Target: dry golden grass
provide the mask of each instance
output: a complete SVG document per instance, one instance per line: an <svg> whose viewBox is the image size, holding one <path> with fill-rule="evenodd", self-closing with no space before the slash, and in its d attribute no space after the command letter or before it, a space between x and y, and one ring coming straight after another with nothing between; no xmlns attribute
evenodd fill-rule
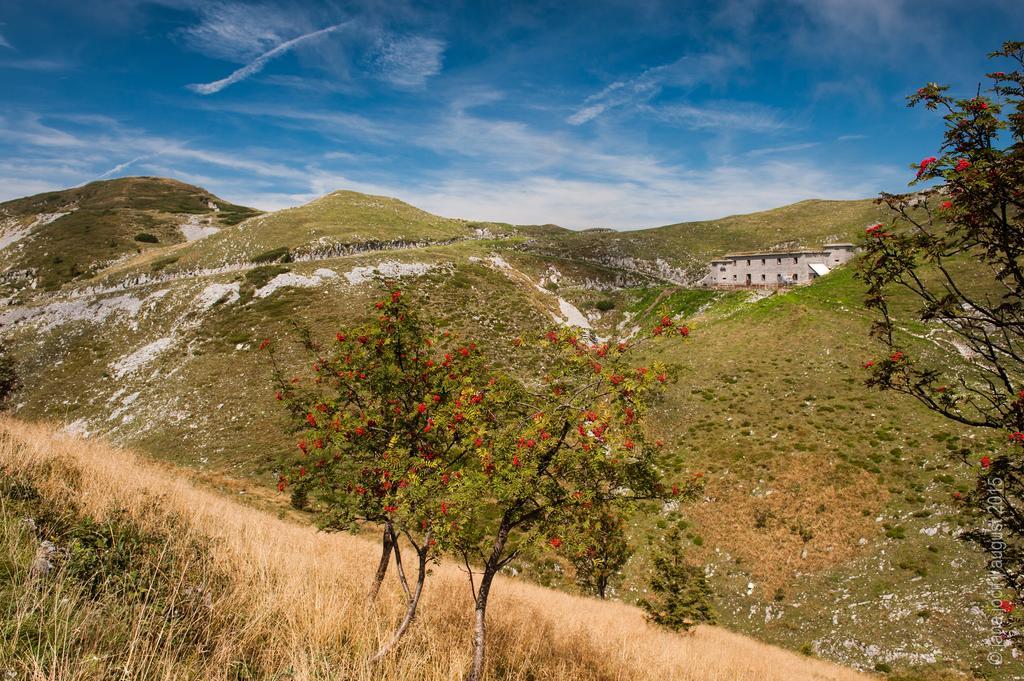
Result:
<svg viewBox="0 0 1024 681"><path fill-rule="evenodd" d="M772 461L772 494L754 497L748 488L738 488L728 480L713 477L709 480L706 493L714 502L695 505L687 510L688 516L697 523L708 543L701 558L713 558L712 547L723 549L750 568L751 576L761 586L760 593L766 600L771 598L776 588L785 586L800 574L822 571L847 560L862 550L859 545L859 538L872 538L881 531L874 519L888 498L888 493L873 476L861 470L839 483L834 465L823 465L820 460L791 456L782 461ZM797 528L804 528L814 540L805 542ZM756 526L759 513L764 527Z"/></svg>
<svg viewBox="0 0 1024 681"><path fill-rule="evenodd" d="M440 564L429 582L420 617L401 647L375 667L368 659L401 615L401 603L396 585L390 580L379 604L368 608L364 597L378 552L374 544L356 537L321 533L198 487L173 471L123 450L54 433L48 427L0 419L0 465L10 473L33 474L43 494L66 492L70 469L81 512L101 517L119 507L141 525L175 523L158 529L173 537L208 537L212 571L226 575L208 608L209 625L215 632L214 643L202 656L165 637L134 636L127 642L132 654L118 658L127 678L239 678L239 660L244 660L250 678L321 679L451 680L460 678L469 661L470 601L464 573L452 565ZM702 627L684 637L649 626L638 609L621 604L577 597L509 578L495 585L491 614L490 679L564 679L736 681L864 680L866 675L767 645L716 627ZM35 678L81 679L98 677L96 660L72 656L58 646L46 653L48 664L16 661ZM87 633L67 631L67 640ZM158 497L160 512L153 513L153 499ZM71 616L55 610L53 617Z"/></svg>

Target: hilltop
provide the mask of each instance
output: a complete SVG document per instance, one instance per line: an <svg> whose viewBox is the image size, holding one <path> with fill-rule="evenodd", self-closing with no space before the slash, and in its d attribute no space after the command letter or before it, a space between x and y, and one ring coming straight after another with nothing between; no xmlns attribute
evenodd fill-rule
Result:
<svg viewBox="0 0 1024 681"><path fill-rule="evenodd" d="M73 189L51 192L0 203L0 246L4 254L4 264L0 274L0 290L18 291L28 284L52 291L69 282L85 279L129 256L203 237L259 213L252 209L229 203L200 188L171 179L148 177L134 177L94 182Z"/></svg>
<svg viewBox="0 0 1024 681"><path fill-rule="evenodd" d="M247 260L262 262L296 259L317 259L365 250L422 246L469 238L481 232L482 226L464 221L435 216L396 199L339 190L301 206L271 213L219 233L201 245L196 245L182 252L177 267L212 266Z"/></svg>
<svg viewBox="0 0 1024 681"><path fill-rule="evenodd" d="M817 245L830 240L852 240L881 215L873 201L805 202L761 213L631 232L570 232L554 226L514 226L437 217L394 199L338 191L302 207L250 217L195 242L157 243L144 252L71 281L53 293L26 285L0 315L26 381L14 404L18 418L60 420L73 432L125 443L247 496L271 497L278 452L293 445L270 387L269 368L256 348L264 337L282 344L282 362L298 362L285 343L296 321L328 340L338 324L358 320L377 295L374 272L401 279L409 296L449 328L469 333L498 356L514 337L544 330L554 322L583 325L599 336L631 336L665 313L689 321L692 339L664 354L679 376L653 420L668 444L663 465L670 474L706 473L707 496L693 506L652 505L632 519L630 535L638 551L615 585L614 598L629 604L643 593L649 547L672 525L685 525L690 559L708 567L722 624L767 641L867 670L909 670L925 679L937 666L968 670L983 656L982 558L957 540L951 492L967 489L969 477L948 454L966 444L983 449L983 435L949 425L911 402L864 389L862 363L877 352L867 334L871 319L861 306L862 292L847 266L806 287L765 297L747 291L719 292L679 285L699 277L705 261L729 251ZM575 590L565 566L544 557L526 556L515 564L517 573L541 584ZM945 353L950 347L935 329L912 327L919 340L914 353Z"/></svg>

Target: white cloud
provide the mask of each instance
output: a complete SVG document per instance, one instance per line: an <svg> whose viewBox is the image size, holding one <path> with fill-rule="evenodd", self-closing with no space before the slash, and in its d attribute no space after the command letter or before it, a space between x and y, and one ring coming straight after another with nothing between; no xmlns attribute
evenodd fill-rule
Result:
<svg viewBox="0 0 1024 681"><path fill-rule="evenodd" d="M19 59L6 59L0 60L0 68L5 69L12 69L25 71L48 72L53 72L69 70L74 66L71 63L62 59L42 58L23 58Z"/></svg>
<svg viewBox="0 0 1024 681"><path fill-rule="evenodd" d="M6 48L14 50L15 49L11 43L5 38L3 34L0 34L0 47Z"/></svg>
<svg viewBox="0 0 1024 681"><path fill-rule="evenodd" d="M660 88L658 80L650 75L653 69L645 72L638 77L628 82L618 81L612 83L599 92L588 97L580 108L568 118L567 122L573 125L581 125L598 117L610 109L641 101L645 101L654 95Z"/></svg>
<svg viewBox="0 0 1024 681"><path fill-rule="evenodd" d="M756 148L746 152L745 155L750 157L769 156L788 153L810 149L819 146L819 142L806 142L802 143L796 143L788 145L783 145L771 147Z"/></svg>
<svg viewBox="0 0 1024 681"><path fill-rule="evenodd" d="M905 0L858 0L852 4L849 0L793 0L796 5L800 6L817 29L825 31L833 38L842 37L841 44L871 42L887 42L899 39L915 39L911 24L915 19L911 17L911 5ZM818 48L835 49L837 45L833 42Z"/></svg>
<svg viewBox="0 0 1024 681"><path fill-rule="evenodd" d="M775 109L759 105L739 102L725 103L706 103L699 106L681 103L658 106L644 106L639 109L650 113L663 121L693 129L709 129L754 132L775 132L791 127L780 119Z"/></svg>
<svg viewBox="0 0 1024 681"><path fill-rule="evenodd" d="M441 72L445 43L440 40L419 36L384 36L378 40L375 53L370 60L378 77L396 87L404 89L415 89L423 87L427 79Z"/></svg>
<svg viewBox="0 0 1024 681"><path fill-rule="evenodd" d="M21 178L19 182L6 184L2 193L7 196L25 194L11 187L57 189L120 175L130 168L155 174L171 175L187 181L202 180L201 184L214 191L225 186L253 193L264 187L277 187L284 184L308 187L310 177L305 169L258 157L267 154L238 148L229 153L199 148L187 141L151 134L124 126L104 116L49 116L44 120L36 113L17 116L0 117L0 140L6 153L0 160L0 176ZM59 127L64 120L74 124L73 132ZM156 165L157 158L179 167Z"/></svg>
<svg viewBox="0 0 1024 681"><path fill-rule="evenodd" d="M724 166L701 172L674 172L653 181L613 182L566 179L548 176L533 176L507 182L494 182L472 178L444 180L435 185L404 187L400 189L376 188L377 193L395 195L421 208L438 214L483 220L496 220L523 224L554 223L573 228L606 227L632 229L692 220L700 220L767 209L810 198L851 199L875 195L884 179L890 181L901 169L864 168L855 173L859 179L851 181L849 167L833 174L809 163L772 161L766 163Z"/></svg>
<svg viewBox="0 0 1024 681"><path fill-rule="evenodd" d="M20 176L8 176L0 175L0 202L66 188L52 180L32 179L26 179Z"/></svg>
<svg viewBox="0 0 1024 681"><path fill-rule="evenodd" d="M745 60L735 49L724 49L720 52L684 56L670 63L650 68L630 79L614 81L600 91L586 98L582 104L566 121L573 125L582 125L616 108L642 105L657 96L665 87L688 88L704 82L723 79L729 71L741 65Z"/></svg>
<svg viewBox="0 0 1024 681"><path fill-rule="evenodd" d="M343 22L315 31L307 33L282 43L258 56L251 62L222 79L204 84L190 84L188 88L202 95L210 95L218 92L261 71L269 61L284 54L301 43L335 32L346 26L348 22Z"/></svg>
<svg viewBox="0 0 1024 681"><path fill-rule="evenodd" d="M357 134L363 139L395 139L395 133L384 123L359 114L335 111L324 111L279 104L266 104L252 105L233 102L219 102L201 105L204 110L230 112L279 120L275 122L283 127L291 126L301 130L314 130L327 137L333 137L341 133Z"/></svg>
<svg viewBox="0 0 1024 681"><path fill-rule="evenodd" d="M284 41L280 34L289 32L291 22L277 10L268 6L257 6L225 2L213 2L197 6L201 16L200 24L180 30L179 34L188 47L203 54L231 61L248 62Z"/></svg>
<svg viewBox="0 0 1024 681"><path fill-rule="evenodd" d="M289 207L341 188L394 196L437 214L474 219L527 223L555 222L570 227L638 228L770 208L806 198L858 198L903 181L903 168L828 166L791 156L780 159L782 153L795 152L809 144L756 150L741 158L719 158L712 167L703 170L684 160L669 162L645 147L630 146L628 140L604 141L581 140L563 128L550 133L517 121L488 119L459 109L438 120L403 119L389 124L378 148L404 154L427 148L445 159L444 169L413 172L405 166L370 164L326 148L305 160L293 160L279 150L234 148L230 152L196 147L194 143L127 128L105 117L77 118L64 130L59 117L23 116L0 120L0 138L13 152L0 161L0 177L20 177L18 189L53 189L120 174L126 170L177 177L200 185L229 200L266 209ZM332 114L309 109L302 114L314 121Z"/></svg>
<svg viewBox="0 0 1024 681"><path fill-rule="evenodd" d="M42 123L39 116L31 114L15 118L0 116L0 140L5 140L11 143L22 144L39 147L66 148L84 147L88 144L74 135L54 127Z"/></svg>
<svg viewBox="0 0 1024 681"><path fill-rule="evenodd" d="M567 119L567 122L573 125L581 125L603 114L611 105L607 102L600 102L593 104L584 106L578 110Z"/></svg>

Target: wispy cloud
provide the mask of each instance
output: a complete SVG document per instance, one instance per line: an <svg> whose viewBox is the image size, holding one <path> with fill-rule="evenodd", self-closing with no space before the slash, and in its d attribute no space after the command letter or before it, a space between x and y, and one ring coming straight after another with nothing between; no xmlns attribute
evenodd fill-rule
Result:
<svg viewBox="0 0 1024 681"><path fill-rule="evenodd" d="M6 116L0 115L0 139L9 143L37 147L65 149L86 147L87 143L70 133L52 126L43 123L40 116L33 114L18 116Z"/></svg>
<svg viewBox="0 0 1024 681"><path fill-rule="evenodd" d="M15 49L11 43L7 40L3 34L0 34L0 47L9 49L13 50Z"/></svg>
<svg viewBox="0 0 1024 681"><path fill-rule="evenodd" d="M794 47L819 55L823 53L838 54L847 59L861 60L867 58L888 60L908 49L916 52L923 49L930 53L938 53L942 41L935 38L939 29L941 12L935 5L943 3L916 3L905 0L862 0L852 3L847 0L790 0L794 5L802 10L803 17L795 17L792 26L788 26L788 37Z"/></svg>
<svg viewBox="0 0 1024 681"><path fill-rule="evenodd" d="M748 151L745 155L751 157L773 156L802 151L820 146L819 142L806 142L779 146L758 148Z"/></svg>
<svg viewBox="0 0 1024 681"><path fill-rule="evenodd" d="M237 62L248 62L283 42L282 33L295 32L293 27L295 18L286 16L274 6L263 6L229 2L208 2L197 5L201 20L198 24L181 29L177 34L189 48L209 56Z"/></svg>
<svg viewBox="0 0 1024 681"><path fill-rule="evenodd" d="M343 22L316 31L310 32L284 42L258 56L251 62L222 79L204 84L193 84L186 86L191 90L203 95L210 95L218 92L261 71L269 61L284 54L290 50L303 43L337 31L346 26L350 22Z"/></svg>
<svg viewBox="0 0 1024 681"><path fill-rule="evenodd" d="M53 72L64 71L73 68L71 64L61 59L35 58L24 58L22 59L6 59L0 60L0 69L11 69L27 71L48 72Z"/></svg>
<svg viewBox="0 0 1024 681"><path fill-rule="evenodd" d="M494 220L524 224L554 223L573 228L595 227L640 228L693 220L713 219L726 214L753 212L810 198L859 199L876 193L879 182L889 178L888 168L861 168L858 180L850 182L849 168L839 172L830 172L812 163L771 161L740 166L725 165L697 172L674 171L655 178L636 178L636 182L609 182L536 175L501 181L490 181L473 177L439 177L436 183L426 182L410 186L350 185L359 190L399 197L423 209L440 214L480 220Z"/></svg>
<svg viewBox="0 0 1024 681"><path fill-rule="evenodd" d="M419 36L384 36L377 42L376 51L370 60L379 78L398 88L407 89L415 89L423 87L427 79L441 72L445 43L441 40Z"/></svg>
<svg viewBox="0 0 1024 681"><path fill-rule="evenodd" d="M782 120L776 110L762 105L740 102L712 103L703 104L699 106L691 104L670 104L658 106L643 106L639 108L666 122L693 129L707 129L754 132L770 132L782 130L792 126Z"/></svg>
<svg viewBox="0 0 1024 681"><path fill-rule="evenodd" d="M346 136L358 135L361 139L382 140L394 140L397 136L393 128L384 122L359 114L341 111L312 109L279 104L263 104L255 105L233 102L204 102L198 105L204 110L235 113L253 117L272 119L276 125L304 131L315 131L328 138L336 139Z"/></svg>
<svg viewBox="0 0 1024 681"><path fill-rule="evenodd" d="M588 97L580 108L568 118L567 122L573 125L582 125L600 116L610 109L652 97L660 88L656 80L648 77L649 71L632 81L617 81L610 84L599 92Z"/></svg>
<svg viewBox="0 0 1024 681"><path fill-rule="evenodd" d="M695 55L686 55L673 62L650 68L631 78L616 80L598 92L586 98L578 109L565 120L572 125L581 125L597 118L610 110L622 107L642 105L655 97L666 87L688 88L712 79L720 79L730 70L740 65L744 61L736 50L724 50L720 52Z"/></svg>
<svg viewBox="0 0 1024 681"><path fill-rule="evenodd" d="M26 183L49 184L46 189L56 189L98 179L120 176L131 168L146 168L159 158L168 164L174 163L197 175L206 171L208 176L218 178L218 185L236 182L246 185L248 192L256 192L266 185L278 186L283 183L308 187L309 169L262 158L266 156L266 150L234 149L230 152L201 148L191 141L150 134L145 131L127 127L104 116L51 116L44 118L38 114L0 115L0 145L7 159L0 159L0 175L8 176L20 175ZM4 186L0 193L10 198L8 188Z"/></svg>

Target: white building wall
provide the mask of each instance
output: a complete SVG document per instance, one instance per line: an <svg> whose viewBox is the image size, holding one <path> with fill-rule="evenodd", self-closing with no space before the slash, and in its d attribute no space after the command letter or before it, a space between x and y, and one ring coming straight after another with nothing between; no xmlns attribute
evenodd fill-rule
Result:
<svg viewBox="0 0 1024 681"><path fill-rule="evenodd" d="M829 244L821 251L801 251L731 255L711 262L710 271L703 281L706 285L729 287L761 286L772 287L809 284L817 276L810 267L812 263L825 265L830 269L846 263L854 257L856 248L851 244Z"/></svg>

